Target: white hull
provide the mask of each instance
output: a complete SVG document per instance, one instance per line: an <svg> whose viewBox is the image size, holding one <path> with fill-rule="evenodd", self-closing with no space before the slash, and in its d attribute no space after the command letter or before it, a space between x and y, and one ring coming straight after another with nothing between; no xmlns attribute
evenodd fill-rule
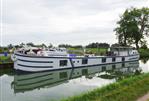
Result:
<svg viewBox="0 0 149 101"><path fill-rule="evenodd" d="M36 72L50 70L66 69L69 68L76 68L88 66L94 66L106 64L110 64L117 63L133 61L139 60L139 55L135 54L137 55L123 56L102 56L86 57L66 57L62 56L56 57L40 56L32 56L26 55L19 53L17 53L15 54L16 58L14 69L19 70L31 72Z"/></svg>

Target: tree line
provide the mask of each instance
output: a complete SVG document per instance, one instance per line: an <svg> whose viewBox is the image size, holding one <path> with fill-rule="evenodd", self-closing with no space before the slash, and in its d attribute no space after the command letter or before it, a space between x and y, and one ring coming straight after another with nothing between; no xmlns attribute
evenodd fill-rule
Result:
<svg viewBox="0 0 149 101"><path fill-rule="evenodd" d="M89 44L84 46L82 45L77 45L63 44L59 44L58 47L71 48L85 48L83 47L90 48L109 48L110 46L110 44L106 43L92 42L94 43L89 43ZM49 45L43 44L45 43L39 44L35 44L31 42L27 43L26 44L24 43L18 44L20 45L15 45L9 44L8 46L4 47L0 47L1 50L3 48L5 50L15 48L21 48L25 46L25 45L33 47L42 47L51 48L55 46L50 43Z"/></svg>

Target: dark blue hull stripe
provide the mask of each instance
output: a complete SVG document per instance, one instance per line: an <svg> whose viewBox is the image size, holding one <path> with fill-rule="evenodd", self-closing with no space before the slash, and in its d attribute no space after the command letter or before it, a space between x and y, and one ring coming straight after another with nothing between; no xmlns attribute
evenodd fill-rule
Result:
<svg viewBox="0 0 149 101"><path fill-rule="evenodd" d="M29 60L17 59L20 61L27 62L40 63L53 63L53 61L33 61Z"/></svg>
<svg viewBox="0 0 149 101"><path fill-rule="evenodd" d="M19 56L31 58L62 58L69 59L70 58L75 59L79 59L86 58L91 59L102 58L106 58L104 57L108 58L119 57L127 57L138 56L140 54L126 56L109 56L101 57L103 56L99 57L57 57L43 56L30 56L25 54L21 54L15 53L16 56Z"/></svg>
<svg viewBox="0 0 149 101"><path fill-rule="evenodd" d="M16 64L23 67L27 67L36 68L53 68L53 66L31 66L19 64Z"/></svg>

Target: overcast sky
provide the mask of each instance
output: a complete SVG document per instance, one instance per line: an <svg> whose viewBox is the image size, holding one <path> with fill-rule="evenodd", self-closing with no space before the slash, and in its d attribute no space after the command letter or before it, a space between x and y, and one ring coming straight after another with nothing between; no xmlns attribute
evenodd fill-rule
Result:
<svg viewBox="0 0 149 101"><path fill-rule="evenodd" d="M22 42L26 43L31 42L38 44L44 43L48 45L50 43L57 45L61 43L72 44L74 45L79 44L85 45L91 42L106 42L110 44L117 42L115 34L112 30L116 27L116 23L119 19L119 16L124 12L126 8L135 7L139 8L144 7L149 7L149 0L1 0L1 19L2 17L1 24L2 31L1 36L1 45L15 44L19 44Z"/></svg>

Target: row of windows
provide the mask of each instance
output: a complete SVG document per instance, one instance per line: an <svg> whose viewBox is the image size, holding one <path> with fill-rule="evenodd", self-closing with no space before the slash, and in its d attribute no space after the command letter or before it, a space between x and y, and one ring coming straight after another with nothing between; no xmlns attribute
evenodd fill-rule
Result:
<svg viewBox="0 0 149 101"><path fill-rule="evenodd" d="M65 60L60 60L60 66L67 66L67 62L69 61ZM87 58L83 58L82 60L82 64L88 64L88 59ZM102 63L106 63L107 58L102 58ZM112 62L115 62L116 60L116 58L114 56L112 59ZM125 61L125 57L122 57L122 61ZM75 61L72 62L75 63ZM80 62L78 61L77 61L78 63Z"/></svg>
<svg viewBox="0 0 149 101"><path fill-rule="evenodd" d="M102 58L102 63L105 63L106 62L106 58ZM115 62L116 60L116 58L114 56L112 59L112 62ZM125 57L122 57L122 61L125 61Z"/></svg>
<svg viewBox="0 0 149 101"><path fill-rule="evenodd" d="M69 61L65 60L60 60L60 66L67 66L67 62ZM88 59L84 58L82 60L82 64L88 64ZM75 63L75 61L72 62ZM80 62L78 61L77 61L78 63Z"/></svg>
<svg viewBox="0 0 149 101"><path fill-rule="evenodd" d="M105 63L106 62L106 58L102 58L102 63ZM116 60L116 58L114 56L112 59L112 62L115 62Z"/></svg>
<svg viewBox="0 0 149 101"><path fill-rule="evenodd" d="M88 63L88 59L84 58L82 60L82 64L87 64ZM74 64L76 62L79 63L79 61L73 61Z"/></svg>

